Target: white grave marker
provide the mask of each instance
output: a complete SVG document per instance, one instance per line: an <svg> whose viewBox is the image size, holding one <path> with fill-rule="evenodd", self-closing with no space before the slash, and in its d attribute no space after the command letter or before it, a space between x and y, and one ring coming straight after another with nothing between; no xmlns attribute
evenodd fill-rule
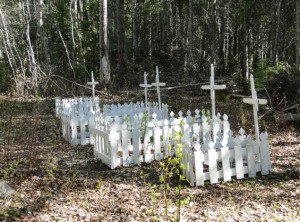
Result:
<svg viewBox="0 0 300 222"><path fill-rule="evenodd" d="M147 89L153 86L151 84L147 84L147 75L145 71L144 73L144 84L140 84L139 86L144 88L145 100L145 106L148 107L147 96Z"/></svg>
<svg viewBox="0 0 300 222"><path fill-rule="evenodd" d="M226 88L226 85L215 85L214 80L214 67L212 63L211 65L211 72L210 81L210 85L203 85L201 88L204 90L210 90L211 99L212 107L212 117L213 119L216 115L214 114L216 113L215 108L215 90L221 90Z"/></svg>
<svg viewBox="0 0 300 222"><path fill-rule="evenodd" d="M93 100L95 100L95 85L99 84L97 83L99 82L95 82L94 79L93 70L91 73L91 77L92 81L87 83L87 84L92 86Z"/></svg>
<svg viewBox="0 0 300 222"><path fill-rule="evenodd" d="M267 104L267 100L265 99L259 99L257 98L257 94L255 88L253 75L251 73L250 77L251 91L251 98L243 98L243 102L248 104L252 104L253 106L254 123L255 129L255 137L258 142L259 139L259 133L258 116L258 106L259 104L263 105Z"/></svg>
<svg viewBox="0 0 300 222"><path fill-rule="evenodd" d="M158 100L159 110L161 110L161 103L160 88L161 86L165 86L167 84L163 83L160 83L159 80L159 73L158 66L156 66L156 82L151 84L153 85L152 86L156 87L158 96Z"/></svg>

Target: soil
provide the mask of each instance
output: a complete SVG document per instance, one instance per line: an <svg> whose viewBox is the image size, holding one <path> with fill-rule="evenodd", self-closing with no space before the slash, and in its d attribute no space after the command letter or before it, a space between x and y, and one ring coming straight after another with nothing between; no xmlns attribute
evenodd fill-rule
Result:
<svg viewBox="0 0 300 222"><path fill-rule="evenodd" d="M40 101L28 100L17 101L12 99L2 98L0 102L0 181L4 180L16 191L13 195L0 199L0 220L7 221L166 221L176 217L177 208L176 181L170 181L169 207L166 214L159 179L159 162L126 168L111 170L99 160L94 158L92 146L71 146L61 138L60 121L54 116L54 101L49 99ZM259 113L261 129L268 131L270 144L272 169L269 176L258 176L254 179L234 180L230 182L212 185L208 183L199 187L192 187L184 182L181 195L188 200L185 205L180 208L181 221L300 221L300 131L299 126L286 123L282 125L277 124L272 113L263 107ZM220 113L226 113L230 119L231 127L237 132L242 125L247 134L253 134L251 112L252 108L237 99L227 98L218 98L217 109ZM169 103L169 109L177 112L181 109L185 111L205 108L209 110L210 104L205 95L198 93L188 94L182 91L163 93L163 101ZM142 100L143 94L139 92L134 92L108 99L101 100L102 103ZM149 94L149 99L155 99L154 95Z"/></svg>

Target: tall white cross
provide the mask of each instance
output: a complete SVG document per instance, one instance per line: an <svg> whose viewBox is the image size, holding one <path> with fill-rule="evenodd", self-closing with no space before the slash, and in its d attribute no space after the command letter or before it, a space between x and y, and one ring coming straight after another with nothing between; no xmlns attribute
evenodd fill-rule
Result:
<svg viewBox="0 0 300 222"><path fill-rule="evenodd" d="M165 86L167 84L163 83L160 83L159 80L159 73L158 66L156 66L156 82L151 84L153 85L152 86L156 87L158 96L158 100L159 110L161 110L161 103L160 88L161 86Z"/></svg>
<svg viewBox="0 0 300 222"><path fill-rule="evenodd" d="M263 105L267 104L267 100L265 99L259 99L257 98L257 94L255 88L254 79L252 74L250 75L251 93L251 98L243 98L243 102L248 104L252 104L253 106L254 123L255 129L255 137L258 142L259 138L259 131L258 118L258 114L257 114L259 109L258 105L260 104Z"/></svg>
<svg viewBox="0 0 300 222"><path fill-rule="evenodd" d="M211 72L210 81L210 85L203 85L201 88L204 90L210 90L211 99L212 111L212 117L213 119L216 115L215 112L216 114L215 101L215 90L221 90L226 88L226 85L215 85L214 80L214 67L212 63L211 65Z"/></svg>
<svg viewBox="0 0 300 222"><path fill-rule="evenodd" d="M91 73L91 77L92 81L87 83L87 84L92 86L93 100L95 100L95 85L99 84L97 83L99 82L95 81L94 80L93 70Z"/></svg>
<svg viewBox="0 0 300 222"><path fill-rule="evenodd" d="M148 107L147 96L147 89L153 86L151 84L147 84L147 75L145 71L144 73L144 84L140 84L139 86L144 88L145 99L145 103L146 107Z"/></svg>

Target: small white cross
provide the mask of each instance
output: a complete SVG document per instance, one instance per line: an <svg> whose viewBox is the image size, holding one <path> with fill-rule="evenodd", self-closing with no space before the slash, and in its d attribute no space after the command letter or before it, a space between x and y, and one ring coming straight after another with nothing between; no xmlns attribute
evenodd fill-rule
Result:
<svg viewBox="0 0 300 222"><path fill-rule="evenodd" d="M147 75L145 71L144 73L144 84L140 84L139 86L144 88L145 99L145 103L146 107L148 107L147 96L147 89L153 86L151 84L147 84Z"/></svg>
<svg viewBox="0 0 300 222"><path fill-rule="evenodd" d="M156 87L158 96L158 100L159 110L161 110L161 103L160 88L161 86L165 86L167 84L163 83L160 83L159 80L159 73L158 66L156 66L156 82L151 84L153 85L152 86Z"/></svg>
<svg viewBox="0 0 300 222"><path fill-rule="evenodd" d="M253 106L254 123L255 129L255 137L258 142L259 138L259 131L258 118L258 114L257 114L259 109L258 108L258 104L265 105L267 104L267 100L265 99L259 99L257 98L257 94L255 88L254 79L252 74L250 75L251 93L251 98L243 98L243 102L248 104L252 104Z"/></svg>
<svg viewBox="0 0 300 222"><path fill-rule="evenodd" d="M97 83L99 82L94 81L94 79L93 70L91 73L91 77L92 81L87 83L88 85L92 85L93 101L95 98L95 85L99 84Z"/></svg>
<svg viewBox="0 0 300 222"><path fill-rule="evenodd" d="M215 90L221 90L226 88L226 85L215 85L214 80L214 67L212 63L211 66L211 72L210 81L210 85L203 85L201 88L201 89L206 90L210 90L211 99L212 109L212 117L213 119L216 115L214 114L216 113L215 108Z"/></svg>

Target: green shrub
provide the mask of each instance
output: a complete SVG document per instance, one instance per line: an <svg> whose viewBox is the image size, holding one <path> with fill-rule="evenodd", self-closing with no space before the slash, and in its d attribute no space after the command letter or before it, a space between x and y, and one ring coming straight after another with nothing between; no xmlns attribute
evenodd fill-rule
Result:
<svg viewBox="0 0 300 222"><path fill-rule="evenodd" d="M261 64L260 64L258 68L254 70L255 84L257 88L261 88L265 86L266 86L267 82L274 78L279 74L285 72L286 62L280 61L274 66L266 65L265 61Z"/></svg>

